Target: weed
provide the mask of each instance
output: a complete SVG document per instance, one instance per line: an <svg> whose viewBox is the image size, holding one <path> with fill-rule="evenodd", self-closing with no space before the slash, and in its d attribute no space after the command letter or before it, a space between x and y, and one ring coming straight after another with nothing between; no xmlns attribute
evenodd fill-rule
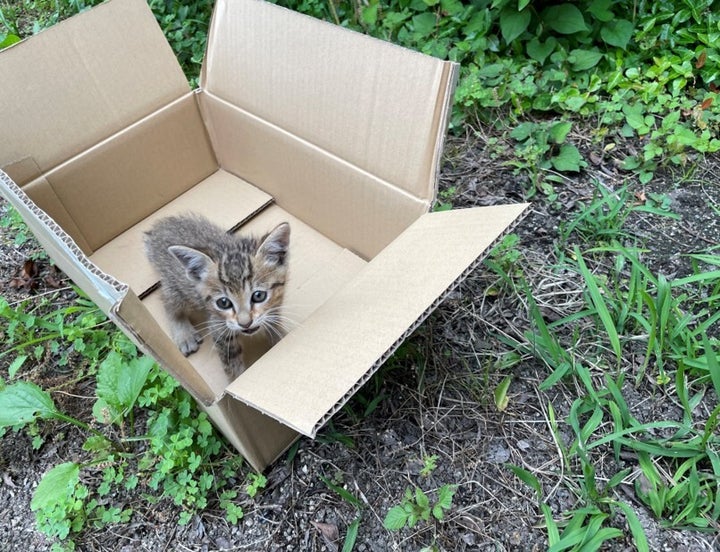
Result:
<svg viewBox="0 0 720 552"><path fill-rule="evenodd" d="M431 503L430 498L421 488L416 486L412 489L407 488L400 504L392 507L387 513L383 522L384 527L389 530L399 530L405 527L413 528L420 521L429 521L431 517L439 521L443 520L446 512L452 507L452 500L457 488L453 485L444 485L437 490L437 499Z"/></svg>

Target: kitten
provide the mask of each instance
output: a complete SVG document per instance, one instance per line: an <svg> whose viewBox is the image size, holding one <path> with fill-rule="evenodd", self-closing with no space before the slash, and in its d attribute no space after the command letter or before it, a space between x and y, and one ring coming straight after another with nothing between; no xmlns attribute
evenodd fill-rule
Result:
<svg viewBox="0 0 720 552"><path fill-rule="evenodd" d="M145 235L145 246L147 257L160 275L164 306L170 319L173 339L183 354L187 356L198 350L204 336L194 326L190 319L202 318L206 321L198 327L211 334L228 375L233 379L245 371L239 337L253 335L262 328L273 338L281 338L280 312L287 272L290 225L283 222L262 238L235 236L224 231L202 216L190 214L183 216L171 216L158 221Z"/></svg>

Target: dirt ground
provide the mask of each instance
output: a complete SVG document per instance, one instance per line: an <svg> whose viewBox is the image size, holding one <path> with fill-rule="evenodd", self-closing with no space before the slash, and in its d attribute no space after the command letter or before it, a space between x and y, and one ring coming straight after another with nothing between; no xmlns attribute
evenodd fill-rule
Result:
<svg viewBox="0 0 720 552"><path fill-rule="evenodd" d="M528 358L509 369L497 365L506 349L498 335L519 336L529 325L525 299L509 292L487 293L498 282L490 270L480 267L437 309L363 393L372 399L378 391L386 397L369 416L354 418L342 411L315 441L303 438L291 463L282 458L267 470L268 486L253 499L243 500L244 518L236 525L229 525L218 507L212 507L185 526L178 526L179 509L166 499L154 505L140 493L120 497L134 512L130 523L87 531L77 540L77 549L90 551L231 550L264 551L340 551L348 526L360 515L359 532L354 551L415 551L431 546L444 551L546 550L546 529L533 491L504 466L509 463L529 469L540 479L546 498L556 517L578 501L562 471L562 462L550 430L547 407L550 402L561 420L579 391L562 383L543 393L537 387L549 372L538 362ZM593 193L595 179L611 190L620 188L630 176L619 170L615 159L579 133L570 137L588 159L596 159L582 173L557 185L558 197L551 201L541 193L534 197L531 213L514 231L520 236L520 265L542 310L550 317L571 313L582 290L575 275L551 270L560 227ZM720 208L720 158L699 160L694 173L661 172L645 189L669 196L672 210L683 217L677 222L640 213L631 215L625 229L645 241L652 270L673 277L687 270L682 254L720 244L720 219L711 207ZM0 438L0 551L49 551L51 543L35 529L29 500L42 474L54 465L80 457L82 438L76 429L54 422L41 425L47 442L36 452L24 431ZM498 143L488 139L486 130L467 129L467 135L448 140L440 189L453 191L454 208L525 201L529 178L505 165ZM443 522L420 523L414 528L390 533L381 525L388 508L399 503L406 488L416 484L431 493L444 484L458 484L452 507ZM633 506L646 531L652 550L718 551L718 535L663 530L629 490L623 498ZM0 228L0 292L12 303L27 295L7 285L31 252L32 245L16 248L6 230ZM68 392L62 406L81 419L91 420L92 384L82 381ZM672 414L672 406L628 391L629 407L647 421ZM496 409L492 392L506 375L513 375L506 411ZM335 481L362 503L360 510L330 490L320 477ZM597 458L598 478L608 477L618 471L611 453ZM427 478L420 475L423 457L438 455L437 468ZM68 379L73 375L46 369L38 372L46 381ZM607 550L633 550L632 542L613 540ZM35 294L53 291L43 283ZM67 300L72 293L64 290L58 300ZM356 400L351 405L358 413L363 409Z"/></svg>

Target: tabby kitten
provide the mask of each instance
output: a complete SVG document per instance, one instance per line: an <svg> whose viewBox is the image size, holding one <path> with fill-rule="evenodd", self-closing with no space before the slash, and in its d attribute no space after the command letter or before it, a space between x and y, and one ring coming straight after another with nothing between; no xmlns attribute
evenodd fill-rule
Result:
<svg viewBox="0 0 720 552"><path fill-rule="evenodd" d="M145 235L145 248L148 259L160 275L164 306L170 319L173 339L183 354L187 356L198 350L204 336L201 332L211 333L228 375L233 379L244 371L240 337L252 335L263 329L274 339L282 336L280 311L287 272L290 225L283 222L262 238L235 236L224 231L202 216L190 214L182 216L171 216L158 221ZM190 320L204 319L197 329Z"/></svg>

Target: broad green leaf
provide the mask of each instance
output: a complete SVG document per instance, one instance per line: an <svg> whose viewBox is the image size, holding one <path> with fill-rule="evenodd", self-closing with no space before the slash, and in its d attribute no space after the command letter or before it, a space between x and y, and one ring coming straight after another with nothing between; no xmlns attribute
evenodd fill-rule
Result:
<svg viewBox="0 0 720 552"><path fill-rule="evenodd" d="M428 37L434 32L437 21L435 14L430 12L425 12L412 17L413 28L416 33L423 37Z"/></svg>
<svg viewBox="0 0 720 552"><path fill-rule="evenodd" d="M463 5L461 1L457 0L441 0L440 4L443 12L451 17L459 14L464 10Z"/></svg>
<svg viewBox="0 0 720 552"><path fill-rule="evenodd" d="M563 172L580 172L582 159L579 151L575 146L568 144L563 144L560 149L559 154L551 159L551 163L556 170Z"/></svg>
<svg viewBox="0 0 720 552"><path fill-rule="evenodd" d="M634 30L633 24L629 21L622 19L606 22L601 29L600 35L603 41L609 45L625 49L627 45L632 37Z"/></svg>
<svg viewBox="0 0 720 552"><path fill-rule="evenodd" d="M510 133L510 137L518 141L523 141L530 137L537 126L535 123L529 122L523 122L514 128Z"/></svg>
<svg viewBox="0 0 720 552"><path fill-rule="evenodd" d="M111 352L99 367L97 377L97 388L96 393L98 398L93 408L93 413L100 423L116 422L125 415L127 411L133 407L145 383L150 370L155 362L149 357L142 356L128 361L119 353Z"/></svg>
<svg viewBox="0 0 720 552"><path fill-rule="evenodd" d="M604 55L596 50L575 49L570 52L570 54L567 61L571 64L574 71L585 71L597 65Z"/></svg>
<svg viewBox="0 0 720 552"><path fill-rule="evenodd" d="M518 11L520 11L524 9L529 3L530 5L530 0L518 0L518 8L517 6Z"/></svg>
<svg viewBox="0 0 720 552"><path fill-rule="evenodd" d="M391 508L386 515L382 525L387 529L395 531L403 528L408 522L408 515L402 507L398 505Z"/></svg>
<svg viewBox="0 0 720 552"><path fill-rule="evenodd" d="M80 465L73 462L67 462L54 467L43 476L35 491L31 503L31 509L35 511L40 509L44 510L55 505L67 503L67 502L79 480Z"/></svg>
<svg viewBox="0 0 720 552"><path fill-rule="evenodd" d="M371 5L363 7L361 11L361 17L364 23L370 26L374 26L377 22L378 14L378 10L379 4L371 4Z"/></svg>
<svg viewBox="0 0 720 552"><path fill-rule="evenodd" d="M415 487L415 500L417 505L423 510L428 509L429 505L429 498L419 487Z"/></svg>
<svg viewBox="0 0 720 552"><path fill-rule="evenodd" d="M548 7L542 14L542 19L549 28L561 34L571 34L588 30L583 15L577 7L568 3Z"/></svg>
<svg viewBox="0 0 720 552"><path fill-rule="evenodd" d="M526 49L528 56L542 64L552 53L557 45L557 40L551 36L543 43L536 36L526 43Z"/></svg>
<svg viewBox="0 0 720 552"><path fill-rule="evenodd" d="M505 8L500 15L500 27L503 38L508 45L523 33L527 29L531 19L531 14L529 9L518 11L512 8Z"/></svg>
<svg viewBox="0 0 720 552"><path fill-rule="evenodd" d="M445 510L449 510L452 505L452 500L457 489L456 485L443 485L438 492L438 498L437 505L438 505Z"/></svg>
<svg viewBox="0 0 720 552"><path fill-rule="evenodd" d="M566 138L572 127L572 123L568 121L562 121L553 125L549 130L550 139L557 144L561 144L565 142Z"/></svg>
<svg viewBox="0 0 720 552"><path fill-rule="evenodd" d="M59 414L50 395L35 384L30 382L21 381L0 390L0 427L6 427L28 423L38 418L53 418Z"/></svg>
<svg viewBox="0 0 720 552"><path fill-rule="evenodd" d="M599 21L604 22L610 21L613 19L614 15L611 9L613 0L592 0L587 7L587 11Z"/></svg>

